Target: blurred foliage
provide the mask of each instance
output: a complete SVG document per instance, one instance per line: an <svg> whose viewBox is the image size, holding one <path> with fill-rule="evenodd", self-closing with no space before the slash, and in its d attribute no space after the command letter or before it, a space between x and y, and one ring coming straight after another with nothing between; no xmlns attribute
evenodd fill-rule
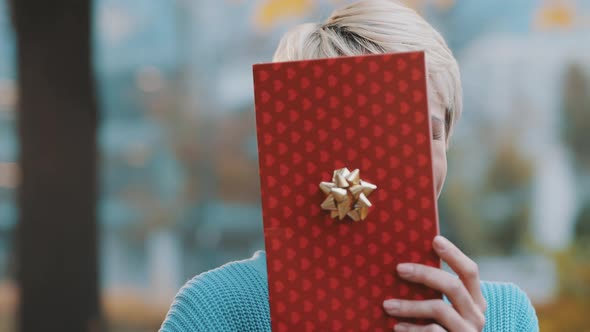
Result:
<svg viewBox="0 0 590 332"><path fill-rule="evenodd" d="M576 10L575 5L572 1L556 0L545 0L536 13L535 22L537 27L544 29L551 28L566 28L570 27L574 24L576 17Z"/></svg>
<svg viewBox="0 0 590 332"><path fill-rule="evenodd" d="M0 281L0 332L9 332L15 330L15 320L18 297L17 290L14 282L8 281Z"/></svg>
<svg viewBox="0 0 590 332"><path fill-rule="evenodd" d="M576 221L575 232L576 239L580 244L585 243L587 247L586 250L590 252L590 202L588 202L580 212Z"/></svg>
<svg viewBox="0 0 590 332"><path fill-rule="evenodd" d="M159 328L166 314L167 310L163 307L156 309L144 300L145 294L129 292L118 292L118 294L113 294L103 298L102 304L106 319L108 323L107 330L114 332L130 332L157 331Z"/></svg>
<svg viewBox="0 0 590 332"><path fill-rule="evenodd" d="M320 1L316 0L264 0L258 7L254 14L254 21L257 26L261 28L268 28L287 19L292 18L302 17L308 14L314 10ZM403 0L402 2L411 7L420 10L427 5L431 5L435 8L442 11L450 9L456 4L456 0ZM346 2L343 0L328 0L335 8L336 5Z"/></svg>
<svg viewBox="0 0 590 332"><path fill-rule="evenodd" d="M563 93L564 123L562 127L562 136L565 143L569 145L579 166L586 171L590 171L590 146L588 138L588 134L590 130L590 91L590 80L585 72L583 67L577 64L573 63L569 67L565 75Z"/></svg>
<svg viewBox="0 0 590 332"><path fill-rule="evenodd" d="M563 105L564 113L562 130L561 132L563 141L568 145L572 153L575 166L579 176L582 180L590 176L590 146L588 138L588 134L590 131L590 110L590 80L589 75L585 72L585 68L573 62L569 67L564 77L563 100ZM582 186L582 190L577 194L585 204L578 214L575 228L576 240L580 243L590 243L590 196L590 192Z"/></svg>
<svg viewBox="0 0 590 332"><path fill-rule="evenodd" d="M475 208L476 201L475 189L460 181L456 181L451 177L445 186L444 193L439 200L439 214L441 233L445 234L451 241L460 247L465 254L472 256L484 252L488 249L483 241L484 233L482 229L482 223L478 222L480 217Z"/></svg>
<svg viewBox="0 0 590 332"><path fill-rule="evenodd" d="M527 235L528 223L531 207L531 187L533 168L532 161L523 155L514 144L520 131L515 127L506 129L503 140L493 145L497 148L489 152L490 160L486 172L480 177L486 181L478 185L465 182L464 177L452 175L447 179L448 183L439 203L441 209L445 214L441 222L447 224L451 228L449 232L457 235L456 241L468 255L509 255L515 252L523 242ZM469 155L468 151L457 143L449 154L449 159L457 158L464 158ZM459 161L455 160L449 168L452 173L461 173L469 164L468 160Z"/></svg>
<svg viewBox="0 0 590 332"><path fill-rule="evenodd" d="M590 246L587 240L582 241L578 240L575 244L566 250L556 254L547 254L553 256L558 268L560 284L559 293L555 300L548 304L541 305L537 305L536 309L540 324L540 330L546 332L576 331L581 332L590 332L590 327L588 313L590 309Z"/></svg>
<svg viewBox="0 0 590 332"><path fill-rule="evenodd" d="M314 0L266 0L259 7L254 17L256 23L263 28L267 28L286 18L295 17L300 17L308 13L314 7Z"/></svg>
<svg viewBox="0 0 590 332"><path fill-rule="evenodd" d="M531 208L530 203L531 199L530 186L532 179L532 161L527 159L515 148L513 137L507 137L500 145L488 171L487 180L483 194L484 197L502 197L502 204L496 204L495 214L487 216L488 220L483 222L487 243L493 243L497 250L500 250L499 254L509 255L516 250L528 228L528 222Z"/></svg>

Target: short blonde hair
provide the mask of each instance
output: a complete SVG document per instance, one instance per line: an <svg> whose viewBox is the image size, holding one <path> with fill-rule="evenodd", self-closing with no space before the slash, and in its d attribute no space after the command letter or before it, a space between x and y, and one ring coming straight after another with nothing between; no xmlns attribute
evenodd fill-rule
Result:
<svg viewBox="0 0 590 332"><path fill-rule="evenodd" d="M291 61L331 57L425 50L430 98L445 107L445 134L448 142L456 122L462 111L462 92L459 68L456 60L441 35L414 10L394 0L361 0L335 10L324 23L305 23L292 28L282 38L273 57L273 62Z"/></svg>

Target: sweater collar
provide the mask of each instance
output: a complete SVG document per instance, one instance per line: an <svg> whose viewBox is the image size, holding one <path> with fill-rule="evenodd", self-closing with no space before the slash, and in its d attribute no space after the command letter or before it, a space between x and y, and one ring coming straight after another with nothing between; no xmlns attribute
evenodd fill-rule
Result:
<svg viewBox="0 0 590 332"><path fill-rule="evenodd" d="M263 250L257 250L253 255L251 259L252 265L259 273L264 280L267 281L267 271L266 256L266 252Z"/></svg>

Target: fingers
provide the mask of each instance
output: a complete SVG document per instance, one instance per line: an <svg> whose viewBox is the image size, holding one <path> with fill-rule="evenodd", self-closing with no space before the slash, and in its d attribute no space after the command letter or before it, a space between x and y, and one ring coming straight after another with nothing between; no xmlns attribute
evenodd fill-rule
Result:
<svg viewBox="0 0 590 332"><path fill-rule="evenodd" d="M424 326L406 323L399 323L394 326L394 331L399 332L441 332L446 331L444 328L437 324L431 324Z"/></svg>
<svg viewBox="0 0 590 332"><path fill-rule="evenodd" d="M466 322L452 306L439 299L434 300L423 300L419 301L407 300L389 300L385 306L385 309L388 314L398 317L425 318L434 319L452 331L468 331L471 329Z"/></svg>
<svg viewBox="0 0 590 332"><path fill-rule="evenodd" d="M394 331L445 331L444 327L450 331L480 331L485 324L485 318L486 302L481 291L478 268L477 264L465 255L454 245L449 241L441 236L437 236L433 242L433 247L441 259L445 261L457 274L459 279L445 271L426 265L410 263L398 264L398 271L400 276L409 281L426 285L443 293L451 300L452 306L439 299L419 301L401 300L389 300L384 302L384 308L391 315L399 317L428 318L436 320L440 325L434 324L423 326L404 323L396 325Z"/></svg>
<svg viewBox="0 0 590 332"><path fill-rule="evenodd" d="M455 277L449 273L440 269L420 264L406 263L398 265L398 271L401 277L412 282L423 284L429 287L437 290L445 294L451 301L453 305L462 316L473 321L477 321L484 316L479 310L461 280Z"/></svg>
<svg viewBox="0 0 590 332"><path fill-rule="evenodd" d="M439 235L434 238L433 247L440 258L448 264L451 268L460 278L470 294L472 299L477 305L483 314L486 309L486 302L481 291L478 265L447 239Z"/></svg>

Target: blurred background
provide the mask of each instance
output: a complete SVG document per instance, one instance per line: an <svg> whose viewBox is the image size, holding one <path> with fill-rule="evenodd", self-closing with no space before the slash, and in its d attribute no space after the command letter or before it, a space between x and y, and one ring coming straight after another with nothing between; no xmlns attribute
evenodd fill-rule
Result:
<svg viewBox="0 0 590 332"><path fill-rule="evenodd" d="M108 331L157 331L177 290L192 276L232 260L249 258L255 250L264 248L259 193L258 168L251 64L270 61L281 34L297 22L324 20L334 8L348 1L278 0L224 0L94 0L91 15L93 65L100 119L97 133L99 194L96 201L99 241L98 255L100 303ZM421 12L445 37L460 63L463 78L465 110L449 150L449 175L439 203L442 232L479 263L482 279L515 282L528 293L536 308L542 331L590 331L590 185L590 17L590 0L415 0L406 2ZM20 181L17 118L18 87L16 40L7 0L0 0L0 332L16 331L19 285L17 281L16 231L20 214L17 199Z"/></svg>

